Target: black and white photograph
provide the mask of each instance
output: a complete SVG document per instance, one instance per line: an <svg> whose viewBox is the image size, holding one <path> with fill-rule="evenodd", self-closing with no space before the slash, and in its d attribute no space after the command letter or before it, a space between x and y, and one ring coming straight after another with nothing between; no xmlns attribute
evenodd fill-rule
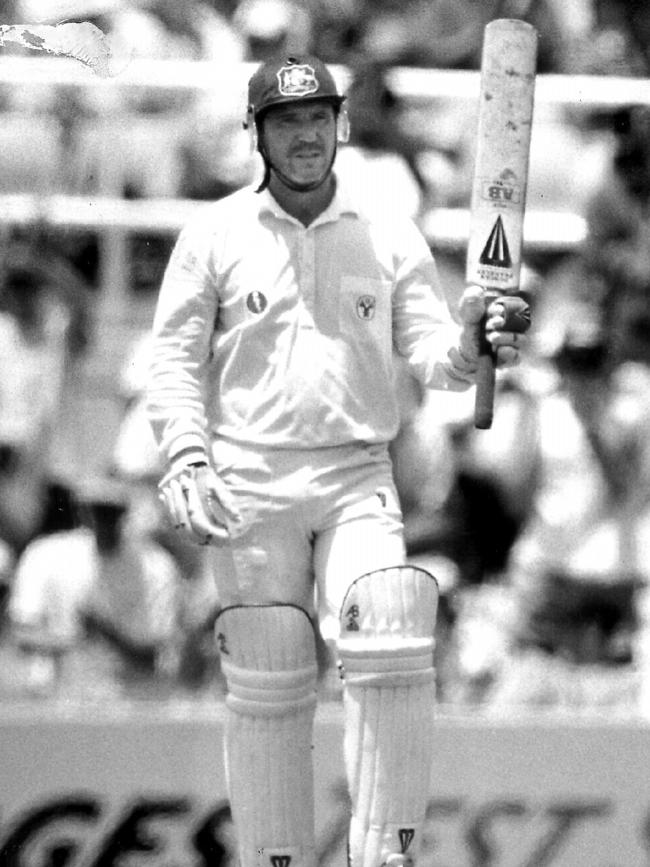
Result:
<svg viewBox="0 0 650 867"><path fill-rule="evenodd" d="M646 867L650 862L650 83L650 5L636 0L0 0L0 867Z"/></svg>

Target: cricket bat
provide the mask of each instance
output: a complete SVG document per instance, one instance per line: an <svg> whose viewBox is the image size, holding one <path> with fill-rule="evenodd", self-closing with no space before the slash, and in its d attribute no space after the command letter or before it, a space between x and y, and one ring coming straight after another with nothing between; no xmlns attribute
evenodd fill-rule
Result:
<svg viewBox="0 0 650 867"><path fill-rule="evenodd" d="M496 19L486 25L482 50L476 151L470 207L470 219L466 263L466 282L485 287L489 301L501 294L513 295L519 288L523 240L523 225L526 197L537 56L537 31L532 25L520 19ZM481 429L491 428L494 405L496 354L486 339L483 322L480 329L474 420L475 427Z"/></svg>

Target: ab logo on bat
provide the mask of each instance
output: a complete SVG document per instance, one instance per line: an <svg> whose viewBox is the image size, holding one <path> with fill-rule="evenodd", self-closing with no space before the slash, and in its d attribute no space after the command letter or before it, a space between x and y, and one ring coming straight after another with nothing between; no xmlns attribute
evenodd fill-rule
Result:
<svg viewBox="0 0 650 867"><path fill-rule="evenodd" d="M505 206L513 204L520 204L522 195L521 185L517 183L517 175L512 169L506 169L495 179L484 179L481 183L481 197L496 206Z"/></svg>
<svg viewBox="0 0 650 867"><path fill-rule="evenodd" d="M521 192L519 186L509 186L499 183L495 183L485 182L482 188L482 197L487 200L495 204L518 204L521 199Z"/></svg>

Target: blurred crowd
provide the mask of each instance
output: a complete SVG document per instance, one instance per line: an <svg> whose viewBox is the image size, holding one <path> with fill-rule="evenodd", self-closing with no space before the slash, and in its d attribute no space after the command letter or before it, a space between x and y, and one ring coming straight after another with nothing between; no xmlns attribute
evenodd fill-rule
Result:
<svg viewBox="0 0 650 867"><path fill-rule="evenodd" d="M435 573L441 588L436 655L441 704L497 713L531 707L579 711L604 710L650 716L650 109L621 105L613 109L560 108L543 131L556 145L533 166L550 207L584 216L587 236L574 250L528 257L521 286L533 308L534 326L522 366L498 380L496 419L488 432L473 427L472 395L424 394L402 369L402 428L392 447L410 558ZM101 246L97 233L59 230L47 224L46 209L39 225L0 225L0 696L213 695L221 686L212 632L219 605L210 575L210 551L190 545L169 528L156 494L161 469L141 403L149 349L147 329L136 328L121 348L112 385L120 417L101 473L60 473L61 429L75 423L76 373L97 340ZM422 224L431 208L468 205L473 132L465 105L442 100L411 102L391 86L391 70L400 65L436 69L477 69L484 24L497 17L519 17L534 23L540 35L539 72L650 77L650 6L621 0L209 0L16 0L0 4L0 23L92 21L108 35L116 53L124 59L213 60L227 70L281 51L307 50L348 69L352 140L339 154L340 171L365 180L364 193L405 208ZM241 125L243 91L218 83L200 92L171 88L110 90L0 83L0 193L110 195L125 198L216 199L248 182L257 168ZM463 251L436 250L452 309L463 281ZM323 656L323 688L336 692L336 678ZM153 269L158 275L170 246L161 246Z"/></svg>

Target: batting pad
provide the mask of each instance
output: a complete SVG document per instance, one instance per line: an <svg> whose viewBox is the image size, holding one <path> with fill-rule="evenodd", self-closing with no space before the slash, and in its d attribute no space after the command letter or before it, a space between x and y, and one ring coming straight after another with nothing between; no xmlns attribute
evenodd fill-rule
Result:
<svg viewBox="0 0 650 867"><path fill-rule="evenodd" d="M437 612L438 588L434 578L424 570L408 566L373 571L356 580L348 591L341 610L341 635L338 647L344 684L344 713L345 725L344 754L352 804L352 814L349 838L349 858L351 867L377 867L398 861L413 862L417 855L429 791L430 769L432 758L435 691L433 658L435 617Z"/></svg>
<svg viewBox="0 0 650 867"><path fill-rule="evenodd" d="M314 632L306 611L292 605L260 605L227 607L219 616L216 627L222 667L228 686L225 743L226 770L241 867L315 867L312 744L313 719L316 702L317 669Z"/></svg>

